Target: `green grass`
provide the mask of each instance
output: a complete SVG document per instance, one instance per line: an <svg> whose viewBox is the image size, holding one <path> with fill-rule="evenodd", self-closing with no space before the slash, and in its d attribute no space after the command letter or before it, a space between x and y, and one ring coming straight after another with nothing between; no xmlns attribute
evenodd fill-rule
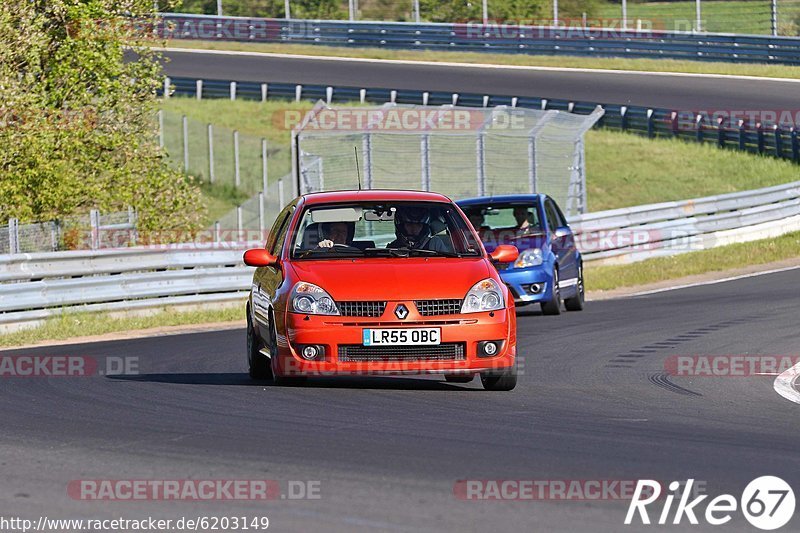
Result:
<svg viewBox="0 0 800 533"><path fill-rule="evenodd" d="M589 211L596 211L666 201L680 200L759 188L794 181L800 179L800 167L788 161L739 151L721 149L712 144L701 144L675 139L649 139L637 135L600 129L588 131L586 138L586 156L588 203Z"/></svg>
<svg viewBox="0 0 800 533"><path fill-rule="evenodd" d="M69 313L49 319L40 326L11 333L0 334L0 347L27 345L44 341L61 340L81 336L92 336L116 332L170 326L236 321L244 319L243 305L195 311L185 311L179 312L172 309L165 308L145 316L137 316L113 318L104 313Z"/></svg>
<svg viewBox="0 0 800 533"><path fill-rule="evenodd" d="M561 55L543 56L520 54L508 54L414 50L387 50L375 48L351 48L294 44L273 44L171 40L167 46L198 49L244 51L270 53L362 58L464 63L599 69L696 73L800 79L800 67L782 65L750 64L659 59L593 58Z"/></svg>
<svg viewBox="0 0 800 533"><path fill-rule="evenodd" d="M604 266L593 266L587 262L585 271L587 291L608 290L624 287L628 287L669 280L692 275L723 271L753 265L761 265L785 259L800 257L800 231L774 238L730 245L668 257L652 259L631 264Z"/></svg>

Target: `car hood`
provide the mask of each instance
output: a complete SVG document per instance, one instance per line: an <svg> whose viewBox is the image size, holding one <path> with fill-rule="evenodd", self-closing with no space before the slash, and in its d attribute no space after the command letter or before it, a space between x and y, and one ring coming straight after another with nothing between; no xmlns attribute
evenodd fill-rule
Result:
<svg viewBox="0 0 800 533"><path fill-rule="evenodd" d="M291 264L298 280L315 284L323 288L337 301L364 300L380 300L395 301L399 300L463 298L474 283L491 276L491 266L485 258L371 258L364 259L320 260L296 261Z"/></svg>

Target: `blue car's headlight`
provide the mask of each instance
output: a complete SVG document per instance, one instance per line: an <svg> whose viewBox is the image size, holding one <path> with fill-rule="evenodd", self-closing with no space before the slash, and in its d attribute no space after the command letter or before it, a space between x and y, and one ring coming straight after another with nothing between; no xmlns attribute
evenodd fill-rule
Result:
<svg viewBox="0 0 800 533"><path fill-rule="evenodd" d="M515 268L523 268L541 265L543 262L543 256L541 248L531 248L523 251L515 262L514 265Z"/></svg>

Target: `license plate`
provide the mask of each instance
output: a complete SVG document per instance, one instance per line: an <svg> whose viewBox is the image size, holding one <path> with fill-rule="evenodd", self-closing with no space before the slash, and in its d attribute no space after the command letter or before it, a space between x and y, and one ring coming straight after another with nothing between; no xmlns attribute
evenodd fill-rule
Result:
<svg viewBox="0 0 800 533"><path fill-rule="evenodd" d="M363 346L388 345L440 345L440 328L407 328L405 329L363 329Z"/></svg>

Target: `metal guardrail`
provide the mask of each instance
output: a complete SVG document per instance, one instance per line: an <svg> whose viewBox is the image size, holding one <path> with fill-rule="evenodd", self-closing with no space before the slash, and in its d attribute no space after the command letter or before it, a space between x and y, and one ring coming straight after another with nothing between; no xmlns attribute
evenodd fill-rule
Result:
<svg viewBox="0 0 800 533"><path fill-rule="evenodd" d="M800 64L800 38L712 33L667 32L654 30L627 30L612 28L579 28L471 23L466 24L295 20L164 13L156 28L160 37L177 39L310 44L351 47L374 47L390 49L425 49L470 52L516 53L549 55L614 56L635 58L682 59L710 61Z"/></svg>
<svg viewBox="0 0 800 533"><path fill-rule="evenodd" d="M260 242L167 245L106 250L1 255L0 263L0 331L22 327L68 311L125 311L174 305L196 305L243 302L251 283L252 270L242 264L242 251L249 247L260 246ZM768 188L683 201L663 203L587 214L570 219L577 241L587 263L602 264L630 262L774 236L791 231L800 231L800 182Z"/></svg>
<svg viewBox="0 0 800 533"><path fill-rule="evenodd" d="M599 106L606 112L595 126L636 133L652 138L659 137L680 138L688 141L714 144L719 147L752 152L800 162L800 141L797 128L766 124L748 124L742 121L733 127L703 113L637 106L506 95L414 90L396 90L385 88L372 88L281 83L240 82L227 80L204 80L177 77L165 79L165 87L174 95L197 97L199 89L203 98L243 99L265 101L271 99L322 100L327 103L356 101L383 104L388 102L421 105L454 105L470 107L507 106L549 110L560 110L589 115Z"/></svg>

